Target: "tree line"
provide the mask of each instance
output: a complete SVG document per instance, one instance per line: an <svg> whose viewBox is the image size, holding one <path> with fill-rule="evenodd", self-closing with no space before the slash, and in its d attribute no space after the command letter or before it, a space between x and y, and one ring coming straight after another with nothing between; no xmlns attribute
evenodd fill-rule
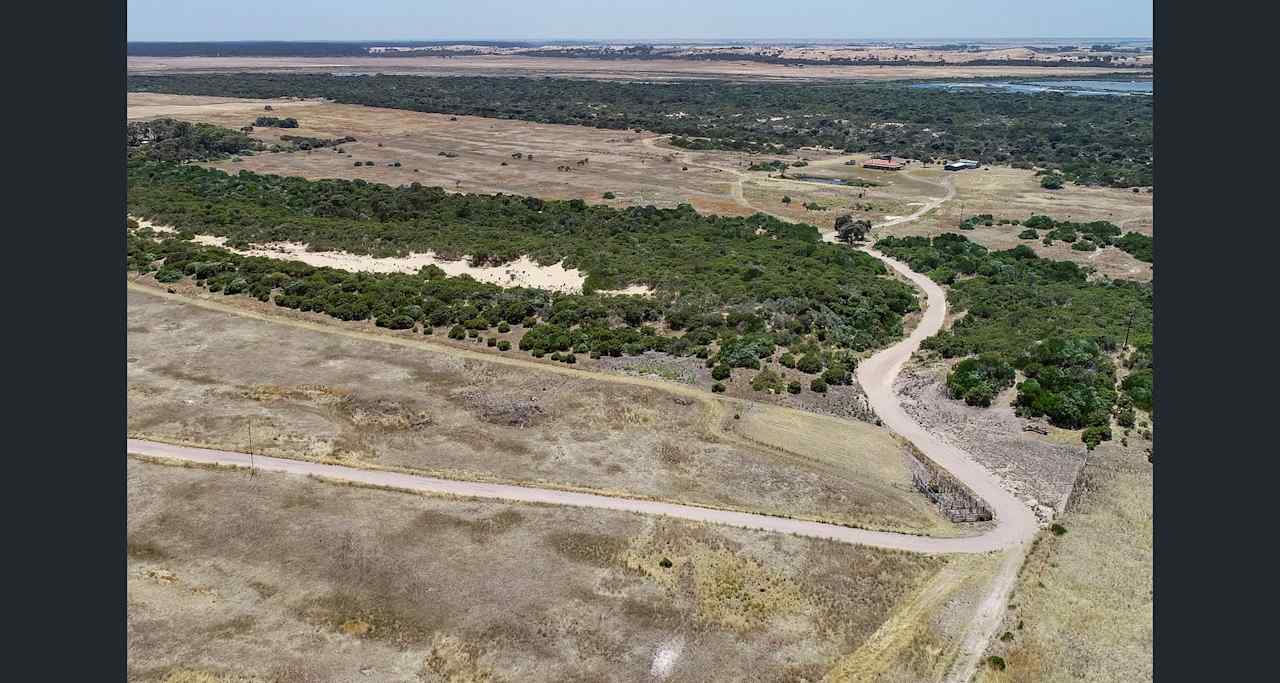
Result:
<svg viewBox="0 0 1280 683"><path fill-rule="evenodd" d="M1054 93L967 92L913 88L903 84L835 83L741 83L722 81L639 83L541 78L469 77L239 73L231 74L128 75L129 91L263 98L289 96L330 98L338 102L411 110L621 129L642 129L673 135L673 141L693 149L774 151L819 145L852 153L873 152L931 161L964 157L987 164L1004 163L1057 169L1068 180L1082 184L1128 187L1152 185L1153 98L1085 97Z"/></svg>

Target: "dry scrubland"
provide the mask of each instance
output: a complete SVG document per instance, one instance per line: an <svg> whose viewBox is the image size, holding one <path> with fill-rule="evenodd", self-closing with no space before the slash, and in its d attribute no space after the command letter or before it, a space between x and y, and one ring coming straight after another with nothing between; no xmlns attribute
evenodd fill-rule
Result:
<svg viewBox="0 0 1280 683"><path fill-rule="evenodd" d="M603 382L583 373L537 371L529 360L515 367L428 351L420 335L387 333L387 338L409 342L410 348L344 334L295 327L207 309L131 290L128 294L128 432L133 437L242 450L248 448L251 416L254 448L268 454L398 468L456 478L544 484L789 515L881 529L944 535L962 533L911 488L903 445L885 431L868 424L834 420L762 406L748 409L693 391L678 395L634 381ZM766 438L757 420L802 421L791 439Z"/></svg>
<svg viewBox="0 0 1280 683"><path fill-rule="evenodd" d="M1043 257L1091 265L1104 275L1149 281L1153 275L1151 266L1114 247L1103 248L1094 252L1073 251L1069 243L1058 241L1052 246L1044 246L1040 240L1024 240L1017 238L1023 227L1010 225L980 226L971 231L959 231L957 226L967 217L988 213L997 219L1006 218L1024 220L1034 214L1044 214L1056 219L1083 222L1102 220L1116 224L1124 231L1153 235L1153 195L1146 192L1135 193L1130 189L1080 187L1067 183L1062 189L1052 191L1041 188L1034 171L994 166L953 173L938 170L920 171L921 176L951 177L957 192L955 198L916 221L896 226L887 231L895 235L936 235L945 232L957 232L991 249L1007 249L1025 243Z"/></svg>
<svg viewBox="0 0 1280 683"><path fill-rule="evenodd" d="M896 605L934 604L934 593L950 594L957 582L949 576L941 589L929 580L941 569L951 575L962 573L945 559L630 515L568 508L472 502L334 485L300 477L178 467L128 461L127 658L130 681L240 681L426 680L430 681L817 680L833 667L865 664L849 659L895 612ZM951 605L960 618L963 603Z"/></svg>
<svg viewBox="0 0 1280 683"><path fill-rule="evenodd" d="M1153 469L1144 451L1131 441L1130 449L1115 442L1104 443L1090 455L1060 524L1067 530L1062 536L1043 531L1024 564L1004 627L989 653L1003 658L1007 667L1002 673L989 664L979 674L979 683L1072 681L1076 680L1149 681L1153 676Z"/></svg>
<svg viewBox="0 0 1280 683"><path fill-rule="evenodd" d="M461 192L522 194L547 199L576 199L619 207L649 205L669 208L686 201L700 212L743 216L762 210L831 230L837 214L846 213L873 220L913 211L913 202L923 202L942 193L937 186L901 174L877 172L844 165L844 160L868 157L807 148L784 156L681 150L665 145L656 134L417 112L311 101L247 100L214 97L132 93L127 96L130 120L171 117L237 129L252 122L269 102L275 116L298 118L299 129L256 128L250 135L271 144L283 134L328 138L355 137L357 142L342 145L342 155L330 148L290 153L265 153L208 164L231 173L241 170L310 178L343 178L398 185L415 182ZM789 174L877 181L880 187L860 188L769 178L770 173L744 171L750 164L777 159L793 163L808 158L810 166L788 169ZM809 201L823 206L820 211L803 208ZM356 161L372 161L374 166L354 166ZM793 199L790 205L781 203L785 194ZM604 192L612 192L615 199L603 199Z"/></svg>
<svg viewBox="0 0 1280 683"><path fill-rule="evenodd" d="M812 66L797 67L746 61L696 61L673 59L634 60L605 60L565 58L478 55L445 57L153 57L129 56L125 67L131 73L227 72L239 71L412 74L442 76L495 76L564 77L615 80L687 79L775 80L826 80L830 79L883 80L994 77L1082 77L1116 73L1117 69L1074 67L973 66L960 64L940 66ZM1130 76L1150 75L1150 71L1142 69L1124 69L1123 74Z"/></svg>

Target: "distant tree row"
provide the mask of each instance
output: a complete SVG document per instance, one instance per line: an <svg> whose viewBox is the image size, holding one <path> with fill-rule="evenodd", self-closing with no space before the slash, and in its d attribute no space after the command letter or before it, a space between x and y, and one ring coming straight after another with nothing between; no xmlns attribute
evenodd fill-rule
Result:
<svg viewBox="0 0 1280 683"><path fill-rule="evenodd" d="M292 128L297 128L299 124L297 119L292 117L283 118L272 116L258 116L255 120L253 125L263 127Z"/></svg>
<svg viewBox="0 0 1280 683"><path fill-rule="evenodd" d="M986 164L1005 163L1056 169L1067 182L1125 187L1152 185L1153 98L1077 96L1060 93L1023 93L912 88L903 84L841 83L739 83L723 81L636 83L595 80L490 77L354 76L238 73L234 74L128 75L129 91L250 97L327 97L339 102L420 111L592 126L597 128L649 130L672 135L672 143L690 148L773 152L805 146L821 146L853 152L877 152L924 160L971 158Z"/></svg>

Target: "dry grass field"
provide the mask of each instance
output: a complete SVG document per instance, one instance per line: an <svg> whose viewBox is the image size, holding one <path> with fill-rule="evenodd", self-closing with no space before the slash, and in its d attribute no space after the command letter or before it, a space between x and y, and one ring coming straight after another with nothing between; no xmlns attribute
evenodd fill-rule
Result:
<svg viewBox="0 0 1280 683"><path fill-rule="evenodd" d="M939 187L902 174L877 172L844 165L845 160L867 157L809 148L787 156L753 156L735 152L689 151L666 146L656 134L388 109L305 100L262 100L138 93L129 93L127 116L132 120L167 116L237 129L251 123L269 102L275 116L298 118L298 129L256 128L250 135L271 144L282 134L329 138L354 137L358 142L342 145L343 154L329 148L289 153L265 153L208 164L231 173L241 170L310 178L348 178L395 185L417 182L459 192L520 194L550 199L576 199L619 207L649 205L672 207L685 201L703 213L746 216L762 210L830 229L841 212L872 220L912 211L912 205L940 195ZM745 171L750 164L775 159L791 163L807 158L809 167L789 169L789 174L876 181L881 186L863 188L772 178L770 173ZM803 208L809 201L823 206L819 211ZM371 166L355 166L356 161L375 163ZM793 201L783 205L782 196L789 195Z"/></svg>
<svg viewBox="0 0 1280 683"><path fill-rule="evenodd" d="M968 562L625 514L545 506L482 503L336 485L294 476L159 465L130 459L128 464L127 663L129 680L179 682L384 680L388 681L817 680L873 639L877 655L895 656L899 643L885 650L886 638L916 617L910 606L933 602ZM939 569L949 573L943 588L933 589Z"/></svg>
<svg viewBox="0 0 1280 683"><path fill-rule="evenodd" d="M441 76L502 76L559 77L616 80L720 79L758 81L771 80L892 80L937 78L1095 76L1117 73L1117 69L1089 67L982 66L955 64L940 66L791 66L748 61L697 61L674 59L618 60L492 55L468 55L445 57L422 56L402 57L127 57L127 73L233 72L237 71L411 74ZM1149 70L1127 69L1122 73L1134 76L1150 74Z"/></svg>
<svg viewBox="0 0 1280 683"><path fill-rule="evenodd" d="M944 232L959 232L957 227L964 219L974 215L990 214L997 218L1024 220L1034 214L1044 214L1056 219L1066 219L1082 222L1101 220L1112 222L1124 230L1153 236L1153 195L1144 191L1135 194L1131 189L1084 187L1066 184L1063 189L1053 191L1042 189L1033 171L989 165L980 169L949 173L936 168L916 172L921 177L950 178L956 189L956 196L920 220L891 227L886 233L897 235L935 235ZM1010 225L978 226L975 230L960 232L967 238L993 249L1007 249L1024 243L1044 257L1091 265L1107 276L1144 280L1151 280L1153 267L1111 246L1094 252L1073 251L1068 243L1059 241L1049 247L1036 240L1024 240L1017 238L1023 227Z"/></svg>
<svg viewBox="0 0 1280 683"><path fill-rule="evenodd" d="M503 364L442 353L451 347L428 346L421 335L387 334L389 343L359 336L336 324L309 329L217 311L131 290L128 294L128 432L133 437L241 450L249 448L250 428L256 452L431 473L448 477L560 486L810 518L873 528L939 535L963 534L911 487L902 444L874 425L788 412L808 439L826 440L832 447L810 448L797 439L769 440L754 435L756 411L733 419L742 409L695 390L665 391L660 383L616 376L605 382L585 372L540 372L536 363L503 356ZM735 435L742 424L748 437Z"/></svg>
<svg viewBox="0 0 1280 683"><path fill-rule="evenodd" d="M1060 524L1067 530L1062 535L1043 531L1024 564L1003 631L988 654L1003 657L1006 667L1002 672L988 664L977 677L980 683L1076 681L1080 680L1151 681L1153 674L1153 469L1137 439L1131 439L1129 449L1116 442L1105 442L1089 456Z"/></svg>

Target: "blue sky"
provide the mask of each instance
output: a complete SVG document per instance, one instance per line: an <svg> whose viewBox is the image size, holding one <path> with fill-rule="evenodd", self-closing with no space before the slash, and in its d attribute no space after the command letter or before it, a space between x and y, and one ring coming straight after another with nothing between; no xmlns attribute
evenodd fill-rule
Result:
<svg viewBox="0 0 1280 683"><path fill-rule="evenodd" d="M792 0L464 0L127 0L129 41L166 40L312 40L453 39L461 38L520 39L576 38L593 39L811 39L916 38L1151 37L1154 0Z"/></svg>

